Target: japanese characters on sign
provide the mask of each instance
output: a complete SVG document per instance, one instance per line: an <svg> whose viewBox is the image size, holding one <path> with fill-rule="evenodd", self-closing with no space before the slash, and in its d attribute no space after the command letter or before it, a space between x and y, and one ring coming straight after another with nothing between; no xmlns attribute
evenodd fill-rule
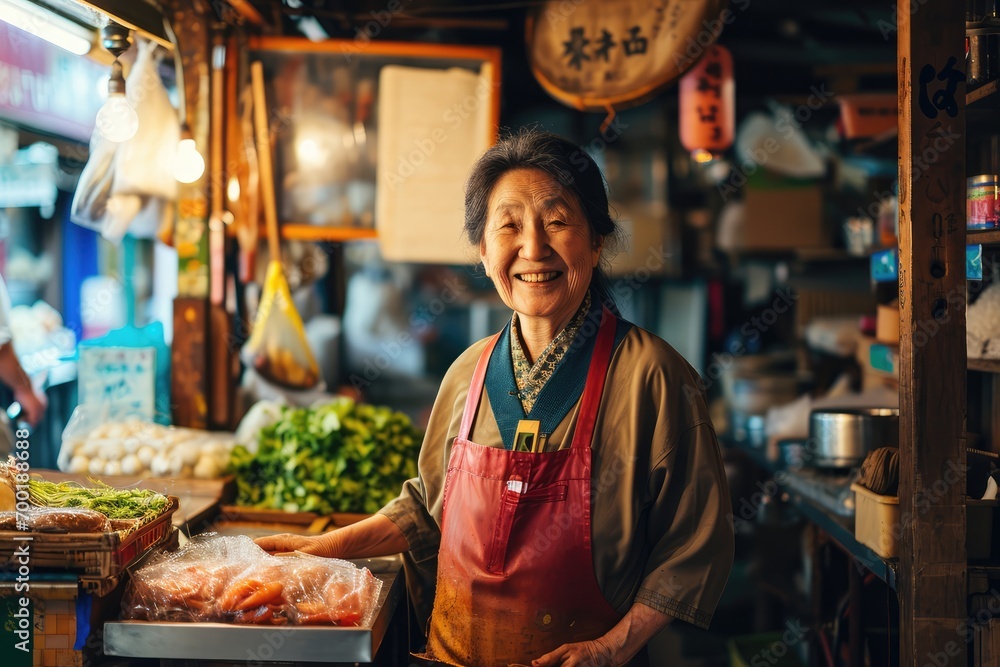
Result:
<svg viewBox="0 0 1000 667"><path fill-rule="evenodd" d="M733 144L735 117L735 96L732 57L728 50L717 44L707 49L703 59L680 79L679 99L680 135L682 145L700 161L707 161L715 155L729 148Z"/></svg>
<svg viewBox="0 0 1000 667"><path fill-rule="evenodd" d="M611 51L620 45L614 40L614 35L606 29L602 28L600 36L595 40L587 38L584 27L570 27L568 39L562 43L565 48L563 55L569 67L582 70L585 61L597 61L610 62ZM627 29L627 37L621 40L620 44L625 57L641 56L647 54L648 44L648 39L641 35L642 30L641 26L632 26ZM592 40L597 45L592 54L590 51Z"/></svg>
<svg viewBox="0 0 1000 667"><path fill-rule="evenodd" d="M958 85L967 79L963 71L955 69L958 60L954 57L950 57L939 73L932 64L926 64L920 69L918 98L921 111L927 118L936 119L939 111L945 111L949 117L954 118L958 115L958 102L956 98L956 92ZM928 87L932 84L938 89L931 94ZM940 87L936 82L944 82L944 86Z"/></svg>
<svg viewBox="0 0 1000 667"><path fill-rule="evenodd" d="M733 22L737 15L721 0L547 0L537 3L529 13L526 24L526 39L532 72L545 90L558 100L574 108L603 112L641 104L672 83L700 59L705 51L721 34L723 27ZM734 0L738 10L746 6L746 0Z"/></svg>

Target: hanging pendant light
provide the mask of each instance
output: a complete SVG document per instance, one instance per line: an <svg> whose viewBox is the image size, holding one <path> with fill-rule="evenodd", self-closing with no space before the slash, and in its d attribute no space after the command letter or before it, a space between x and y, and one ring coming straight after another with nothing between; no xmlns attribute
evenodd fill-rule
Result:
<svg viewBox="0 0 1000 667"><path fill-rule="evenodd" d="M123 142L133 137L138 129L138 116L127 100L125 93L125 81L119 57L131 46L130 32L127 28L110 21L101 31L103 47L115 57L108 84L108 98L96 115L96 126L103 139L114 142Z"/></svg>
<svg viewBox="0 0 1000 667"><path fill-rule="evenodd" d="M181 136L175 157L174 168L174 176L179 183L193 183L199 180L205 171L205 160L198 151L190 128L185 123L181 129Z"/></svg>

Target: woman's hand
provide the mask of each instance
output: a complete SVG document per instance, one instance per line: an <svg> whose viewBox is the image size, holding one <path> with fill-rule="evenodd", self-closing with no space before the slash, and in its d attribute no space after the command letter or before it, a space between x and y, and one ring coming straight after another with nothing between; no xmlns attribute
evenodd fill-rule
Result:
<svg viewBox="0 0 1000 667"><path fill-rule="evenodd" d="M268 553L277 553L297 551L325 557L346 559L376 557L401 553L409 548L405 534L388 518L378 513L349 526L337 528L321 535L305 536L287 533L258 538L254 542Z"/></svg>
<svg viewBox="0 0 1000 667"><path fill-rule="evenodd" d="M285 533L255 539L256 544L264 550L272 554L299 551L304 553L322 556L331 556L328 545L324 543L321 536L307 536Z"/></svg>
<svg viewBox="0 0 1000 667"><path fill-rule="evenodd" d="M616 667L624 662L615 661L616 652L607 640L603 637L595 640L561 645L555 650L542 656L531 663L532 667L549 667L553 666L576 667Z"/></svg>
<svg viewBox="0 0 1000 667"><path fill-rule="evenodd" d="M532 662L532 667L568 666L595 667L618 667L626 664L661 630L672 620L671 616L653 609L638 601L632 606L619 623L605 634L596 640L566 644Z"/></svg>

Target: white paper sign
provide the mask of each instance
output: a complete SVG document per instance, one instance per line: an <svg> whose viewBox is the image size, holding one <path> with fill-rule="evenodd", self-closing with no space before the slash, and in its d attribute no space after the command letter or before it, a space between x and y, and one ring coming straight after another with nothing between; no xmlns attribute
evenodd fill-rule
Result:
<svg viewBox="0 0 1000 667"><path fill-rule="evenodd" d="M135 418L151 422L155 415L155 382L156 360L155 348L99 347L82 347L80 351L79 382L79 404L106 407L116 419Z"/></svg>
<svg viewBox="0 0 1000 667"><path fill-rule="evenodd" d="M375 221L381 253L385 260L428 263L467 264L478 261L478 254L464 237L464 185L472 166L491 144L492 130L490 123L493 95L491 66L484 64L480 73L457 68L438 70L391 65L382 68L379 81L379 131Z"/></svg>

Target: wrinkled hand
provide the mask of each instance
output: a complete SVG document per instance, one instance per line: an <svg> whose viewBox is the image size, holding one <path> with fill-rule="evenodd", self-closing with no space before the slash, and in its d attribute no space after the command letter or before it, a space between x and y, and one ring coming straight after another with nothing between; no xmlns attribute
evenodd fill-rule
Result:
<svg viewBox="0 0 1000 667"><path fill-rule="evenodd" d="M322 556L329 556L326 547L319 538L319 536L307 536L285 533L262 537L255 539L256 544L264 550L272 554L299 551L304 553Z"/></svg>
<svg viewBox="0 0 1000 667"><path fill-rule="evenodd" d="M572 667L615 667L622 663L616 662L615 655L616 651L602 638L594 640L568 644L564 644L555 650L542 656L531 663L532 667L549 667L553 666Z"/></svg>

